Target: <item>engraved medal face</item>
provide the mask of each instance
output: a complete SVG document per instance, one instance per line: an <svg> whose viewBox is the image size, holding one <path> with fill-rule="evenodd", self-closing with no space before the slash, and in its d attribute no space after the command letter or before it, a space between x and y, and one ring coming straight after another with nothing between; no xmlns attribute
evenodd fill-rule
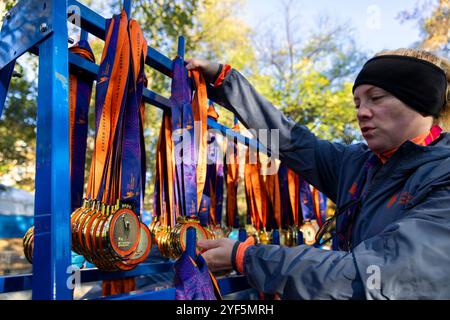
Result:
<svg viewBox="0 0 450 320"><path fill-rule="evenodd" d="M137 248L136 252L133 256L128 262L136 265L143 261L147 258L151 248L151 237L150 232L145 224L141 223L140 226L140 237L139 244Z"/></svg>
<svg viewBox="0 0 450 320"><path fill-rule="evenodd" d="M304 238L304 240L305 244L309 245L313 245L315 242L316 229L315 228L311 223L307 222L299 229L302 231Z"/></svg>
<svg viewBox="0 0 450 320"><path fill-rule="evenodd" d="M121 209L115 212L110 225L109 236L113 250L119 254L119 256L127 256L133 253L136 249L139 242L140 234L140 224L138 219L136 215L131 210L127 209Z"/></svg>
<svg viewBox="0 0 450 320"><path fill-rule="evenodd" d="M135 253L132 259L135 260L140 259L145 253L150 243L150 240L144 228L141 227L140 230L140 237L139 244Z"/></svg>

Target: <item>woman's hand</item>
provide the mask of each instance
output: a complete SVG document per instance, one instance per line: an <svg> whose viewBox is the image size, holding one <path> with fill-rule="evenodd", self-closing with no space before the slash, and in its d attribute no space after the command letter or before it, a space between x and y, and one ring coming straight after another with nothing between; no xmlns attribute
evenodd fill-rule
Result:
<svg viewBox="0 0 450 320"><path fill-rule="evenodd" d="M220 64L211 62L203 59L191 58L192 59L187 59L185 60L187 63L186 67L188 70L199 69L203 74L207 83L211 83L215 81L214 77L215 78L219 70L220 66Z"/></svg>
<svg viewBox="0 0 450 320"><path fill-rule="evenodd" d="M209 269L213 272L228 270L232 269L232 263L231 258L233 247L236 242L236 240L225 238L214 240L198 240L197 245L207 250L202 255L208 265Z"/></svg>
<svg viewBox="0 0 450 320"><path fill-rule="evenodd" d="M193 58L189 58L185 60L187 64L186 67L189 71L190 70L198 68L202 70L206 68L207 68L210 63L209 61L203 59Z"/></svg>

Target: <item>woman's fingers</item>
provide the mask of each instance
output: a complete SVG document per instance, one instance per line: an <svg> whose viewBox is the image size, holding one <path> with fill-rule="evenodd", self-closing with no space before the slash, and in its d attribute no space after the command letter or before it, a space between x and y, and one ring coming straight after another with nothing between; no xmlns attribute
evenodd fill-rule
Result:
<svg viewBox="0 0 450 320"><path fill-rule="evenodd" d="M186 68L189 70L198 68L202 70L202 71L206 71L205 70L210 63L209 61L203 59L193 58L188 58L184 60L187 63Z"/></svg>
<svg viewBox="0 0 450 320"><path fill-rule="evenodd" d="M201 255L207 263L209 269L213 272L227 270L232 269L231 262L231 260L229 256L226 251L226 249L222 247L218 247L207 251Z"/></svg>
<svg viewBox="0 0 450 320"><path fill-rule="evenodd" d="M207 250L219 247L221 242L221 239L216 239L218 240L199 240L197 241L197 245L202 248Z"/></svg>
<svg viewBox="0 0 450 320"><path fill-rule="evenodd" d="M185 60L187 63L186 68L189 70L195 69L197 68L201 68L201 61L199 59L195 59L189 58Z"/></svg>
<svg viewBox="0 0 450 320"><path fill-rule="evenodd" d="M188 70L195 69L195 63L194 59L186 59L187 64L186 67Z"/></svg>
<svg viewBox="0 0 450 320"><path fill-rule="evenodd" d="M231 263L231 255L232 249L236 241L228 238L212 240L198 240L198 246L204 248L206 251L202 253L202 257L204 258L212 272L215 271L228 270L232 268Z"/></svg>

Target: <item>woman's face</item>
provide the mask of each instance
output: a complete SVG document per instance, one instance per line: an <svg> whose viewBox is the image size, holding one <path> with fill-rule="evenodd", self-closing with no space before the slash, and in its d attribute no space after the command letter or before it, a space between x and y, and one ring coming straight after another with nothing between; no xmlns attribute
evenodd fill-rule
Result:
<svg viewBox="0 0 450 320"><path fill-rule="evenodd" d="M406 141L411 139L430 130L434 119L430 116L424 116L408 106L388 92L372 85L362 85L357 87L354 93L354 100L357 111L357 118L363 136L371 150L376 153L382 153L398 147Z"/></svg>

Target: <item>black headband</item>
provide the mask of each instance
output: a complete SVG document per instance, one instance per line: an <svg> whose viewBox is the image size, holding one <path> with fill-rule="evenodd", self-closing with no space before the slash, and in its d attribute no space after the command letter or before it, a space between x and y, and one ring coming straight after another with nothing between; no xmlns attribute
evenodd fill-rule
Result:
<svg viewBox="0 0 450 320"><path fill-rule="evenodd" d="M437 116L446 103L446 98L447 82L445 72L437 66L427 61L411 57L394 55L377 56L371 59L366 63L355 81L353 88L353 93L358 86L365 84L373 85L384 89L415 110L428 115Z"/></svg>

